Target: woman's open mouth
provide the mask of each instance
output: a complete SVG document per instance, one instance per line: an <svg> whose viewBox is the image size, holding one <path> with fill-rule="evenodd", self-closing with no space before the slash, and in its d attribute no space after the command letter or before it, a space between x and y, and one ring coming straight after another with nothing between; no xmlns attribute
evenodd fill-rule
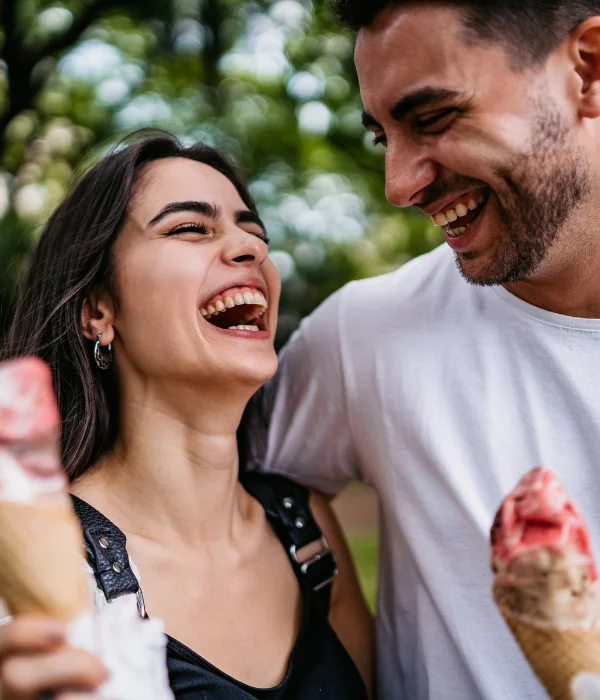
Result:
<svg viewBox="0 0 600 700"><path fill-rule="evenodd" d="M215 296L205 303L200 310L201 315L206 321L217 328L227 331L245 331L251 333L261 333L261 335L268 331L267 316L268 303L263 293L255 288L245 286L241 287L233 287Z"/></svg>

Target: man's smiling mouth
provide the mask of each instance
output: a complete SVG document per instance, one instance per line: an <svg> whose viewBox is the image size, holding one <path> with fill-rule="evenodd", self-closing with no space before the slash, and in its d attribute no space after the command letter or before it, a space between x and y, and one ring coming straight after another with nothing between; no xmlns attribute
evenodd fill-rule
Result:
<svg viewBox="0 0 600 700"><path fill-rule="evenodd" d="M200 310L201 315L212 325L224 330L267 331L266 316L265 318L268 303L262 292L254 288L245 286L243 287L233 287L210 299Z"/></svg>
<svg viewBox="0 0 600 700"><path fill-rule="evenodd" d="M489 193L473 192L458 198L441 212L435 215L430 217L435 226L445 228L446 235L450 238L457 238L466 232L468 227L479 215L483 209L489 198Z"/></svg>

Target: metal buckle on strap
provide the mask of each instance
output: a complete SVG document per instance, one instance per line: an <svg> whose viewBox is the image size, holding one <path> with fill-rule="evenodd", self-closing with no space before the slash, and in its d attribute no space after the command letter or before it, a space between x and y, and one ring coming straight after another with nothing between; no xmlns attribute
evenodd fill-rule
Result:
<svg viewBox="0 0 600 700"><path fill-rule="evenodd" d="M334 564L334 570L331 576L314 587L314 591L318 591L333 582L338 573L337 565L335 567L335 559L332 551L325 536L321 536L321 538L304 546L299 551L295 545L291 545L289 552L294 562L300 565L300 569L303 574L307 574L310 567L320 561L328 555L332 556ZM315 554L309 553L306 558L301 557L303 550L311 547L315 542L319 542L320 548Z"/></svg>
<svg viewBox="0 0 600 700"><path fill-rule="evenodd" d="M146 617L146 612L144 598L141 585L136 594L136 599L138 611L141 617L144 618Z"/></svg>

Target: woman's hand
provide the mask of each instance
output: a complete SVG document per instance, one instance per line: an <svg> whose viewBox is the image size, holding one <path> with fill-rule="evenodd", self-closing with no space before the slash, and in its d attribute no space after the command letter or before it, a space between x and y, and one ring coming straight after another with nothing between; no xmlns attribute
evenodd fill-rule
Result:
<svg viewBox="0 0 600 700"><path fill-rule="evenodd" d="M98 659L89 653L65 646L65 626L48 619L22 617L0 627L0 700L38 700L46 692L55 700L90 700L90 694L105 680L107 672Z"/></svg>

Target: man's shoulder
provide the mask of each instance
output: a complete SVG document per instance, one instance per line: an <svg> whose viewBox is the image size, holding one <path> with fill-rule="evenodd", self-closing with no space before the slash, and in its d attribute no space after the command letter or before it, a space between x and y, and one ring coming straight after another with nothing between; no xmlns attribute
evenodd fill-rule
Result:
<svg viewBox="0 0 600 700"><path fill-rule="evenodd" d="M379 276L351 282L339 291L339 303L343 307L349 304L354 309L358 308L373 311L377 308L388 308L392 306L396 311L404 307L414 310L435 304L439 298L446 298L453 288L468 286L461 277L454 260L454 253L444 244L428 253L417 257L392 272Z"/></svg>
<svg viewBox="0 0 600 700"><path fill-rule="evenodd" d="M348 283L327 299L308 317L304 319L294 340L315 344L320 352L325 344L336 345L342 337L374 333L385 327L410 324L416 321L417 325L425 319L440 313L441 308L468 286L461 277L455 264L453 252L446 246L440 246L432 251L418 257L389 273Z"/></svg>

